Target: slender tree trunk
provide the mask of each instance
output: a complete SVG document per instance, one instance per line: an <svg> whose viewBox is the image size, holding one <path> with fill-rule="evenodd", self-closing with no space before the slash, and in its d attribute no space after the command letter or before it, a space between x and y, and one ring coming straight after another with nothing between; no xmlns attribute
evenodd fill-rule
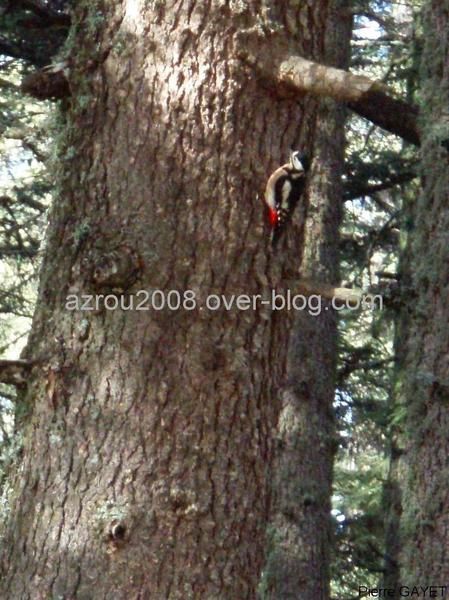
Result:
<svg viewBox="0 0 449 600"><path fill-rule="evenodd" d="M385 518L385 550L384 571L380 587L397 590L400 588L400 576L399 559L402 547L402 542L400 534L400 527L402 511L402 489L404 464L401 456L402 450L403 436L396 431L391 434L392 438L390 448L390 465L387 480L384 486L383 495L383 503Z"/></svg>
<svg viewBox="0 0 449 600"><path fill-rule="evenodd" d="M404 306L398 335L397 350L400 357L396 402L407 407L407 420L403 440L405 452L398 472L404 475L398 480L402 486L402 511L399 535L401 552L397 554L398 545L386 549L399 559L402 585L446 585L449 580L449 562L447 552L449 541L449 497L448 493L449 419L448 405L449 393L448 327L449 313L448 297L449 289L448 271L449 249L447 234L449 227L449 179L447 165L448 112L449 56L447 52L448 3L428 1L424 13L424 48L421 87L423 112L423 152L422 156L423 190L415 205L409 208L409 241L403 264L402 283ZM396 499L401 497L396 491Z"/></svg>
<svg viewBox="0 0 449 600"><path fill-rule="evenodd" d="M286 378L281 393L281 409L278 425L273 484L274 490L273 512L268 532L268 554L262 588L267 598L279 600L325 600L329 598L329 570L331 537L330 518L333 463L336 444L333 415L333 403L335 392L336 346L336 318L330 304L321 298L323 306L319 314L304 311L297 314L290 339ZM338 281L338 237L342 200L341 177L344 152L344 128L345 111L330 99L320 103L314 147L315 168L310 187L305 247L301 270L304 276L323 281ZM341 67L347 67L352 24L341 9L342 2L337 0L329 4L324 62Z"/></svg>
<svg viewBox="0 0 449 600"><path fill-rule="evenodd" d="M80 598L231 599L254 598L262 565L267 515L271 437L279 410L277 390L286 365L291 313L259 306L256 310L208 310L204 304L208 294L266 294L278 286L287 270L298 266L298 225L293 226L277 256L269 255L260 194L269 171L286 159L290 146L310 149L315 129L316 102L300 104L268 90L239 59L240 44L269 45L271 34L285 37L306 55L319 54L323 45L325 2L265 2L263 11L257 3L112 1L78 2L73 20L70 85L72 96L61 133L58 193L52 216L36 314L26 356L34 363L26 396L27 410L21 465L11 489L2 542L0 597L17 599ZM159 310L162 294L155 292L147 310L108 310L101 301L95 310L69 311L66 306L67 296L107 294L109 306L146 300L138 291L162 290L173 308L180 293L181 308ZM239 38L242 31L251 31L251 40Z"/></svg>

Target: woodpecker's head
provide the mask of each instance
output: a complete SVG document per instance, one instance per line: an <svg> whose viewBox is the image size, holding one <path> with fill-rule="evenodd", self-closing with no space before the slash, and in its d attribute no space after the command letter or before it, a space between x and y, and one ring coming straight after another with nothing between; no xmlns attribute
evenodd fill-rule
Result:
<svg viewBox="0 0 449 600"><path fill-rule="evenodd" d="M298 151L292 151L290 154L290 162L291 166L294 171L303 172L307 172L310 166L310 162L308 158L305 154Z"/></svg>

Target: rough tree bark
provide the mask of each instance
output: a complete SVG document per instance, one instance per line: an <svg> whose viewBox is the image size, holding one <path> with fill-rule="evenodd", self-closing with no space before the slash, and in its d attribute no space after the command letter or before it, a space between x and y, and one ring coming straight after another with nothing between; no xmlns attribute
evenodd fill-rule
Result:
<svg viewBox="0 0 449 600"><path fill-rule="evenodd" d="M449 578L449 563L447 551L449 542L449 495L448 466L449 446L448 436L449 422L448 402L449 396L449 334L448 275L449 253L448 237L449 223L449 179L447 165L447 152L442 144L449 136L447 104L449 99L448 10L448 2L428 1L424 11L424 45L421 79L423 146L422 157L423 191L413 206L406 207L410 233L408 245L403 258L401 278L404 304L397 335L398 373L396 385L396 402L408 411L403 433L396 438L405 453L394 457L390 499L391 504L386 552L391 556L386 581L391 585L447 585Z"/></svg>
<svg viewBox="0 0 449 600"><path fill-rule="evenodd" d="M28 410L21 465L11 486L9 517L5 521L2 544L0 597L28 599L67 598L254 599L263 560L272 434L279 410L278 391L285 368L292 315L287 310L272 314L270 309L212 311L199 307L208 294L269 294L272 288L282 289L283 275L297 265L302 228L297 219L276 256L269 254L259 192L269 172L285 158L291 146L311 149L316 124L317 102L282 97L267 90L240 58L242 43L254 50L278 37L288 38L302 55L322 57L326 1L245 3L214 0L208 3L117 0L106 2L77 2L73 22L70 83L72 96L61 135L59 193L53 210L33 330L25 357L34 363L24 403ZM191 289L198 303L195 310L120 310L68 311L65 306L67 295L109 294L110 306L123 299L128 305L138 290L177 290L191 307ZM334 331L325 327L314 343L328 346Z"/></svg>
<svg viewBox="0 0 449 600"><path fill-rule="evenodd" d="M377 80L309 60L301 56L293 54L283 39L278 48L272 48L262 54L258 48L256 54L251 54L246 47L241 51L241 57L259 73L259 75L278 88L282 86L285 92L301 98L304 93L331 98L345 105L374 124L394 134L415 145L420 145L420 134L418 126L418 107L396 97L393 91ZM62 69L57 64L55 69L43 68L26 77L21 87L22 91L39 99L52 99L70 96L70 90Z"/></svg>

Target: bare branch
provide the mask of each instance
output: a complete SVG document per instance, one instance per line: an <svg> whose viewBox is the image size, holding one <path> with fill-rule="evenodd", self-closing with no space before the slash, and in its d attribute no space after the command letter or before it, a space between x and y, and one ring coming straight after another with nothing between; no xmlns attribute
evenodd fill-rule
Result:
<svg viewBox="0 0 449 600"><path fill-rule="evenodd" d="M278 76L281 81L288 84L292 84L299 89L320 96L330 96L336 100L345 103L358 114L366 118L375 124L391 132L416 145L420 144L417 121L418 109L402 100L394 98L382 83L372 80L362 75L355 75L347 71L312 62L298 56L291 56L279 64Z"/></svg>
<svg viewBox="0 0 449 600"><path fill-rule="evenodd" d="M400 99L395 98L390 90L380 82L372 80L365 76L353 74L348 71L331 67L308 60L296 55L284 55L284 58L276 59L276 52L269 55L257 56L242 52L242 58L260 72L263 78L274 82L279 91L285 91L298 96L305 92L318 96L331 97L337 101L345 104L355 112L373 123L415 145L420 145L420 138L417 121L418 108Z"/></svg>
<svg viewBox="0 0 449 600"><path fill-rule="evenodd" d="M307 297L314 295L318 295L326 299L331 300L335 299L349 306L352 305L359 305L363 295L362 290L339 287L328 284L307 279L300 279L298 280L292 280L288 282L292 289L294 289L295 294L301 294Z"/></svg>
<svg viewBox="0 0 449 600"><path fill-rule="evenodd" d="M348 103L348 107L361 116L367 119L376 125L400 137L406 141L420 147L420 136L417 123L418 117L418 108L402 100L396 99L383 92L373 90L363 96L360 100Z"/></svg>

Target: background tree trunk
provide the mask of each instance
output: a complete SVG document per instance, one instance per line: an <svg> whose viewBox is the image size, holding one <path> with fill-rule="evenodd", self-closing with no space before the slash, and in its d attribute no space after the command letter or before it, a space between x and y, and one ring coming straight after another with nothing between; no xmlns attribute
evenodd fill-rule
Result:
<svg viewBox="0 0 449 600"><path fill-rule="evenodd" d="M267 484L271 453L270 437L278 415L277 391L285 367L291 316L287 311L272 314L267 306L256 310L200 310L207 294L270 294L290 267L298 267L298 223L276 256L268 255L261 200L257 198L270 171L284 160L291 146L310 149L315 131L317 104L309 100L300 107L296 101L268 92L238 58L239 44L268 45L272 36L286 36L304 56L321 56L324 38L325 2L267 2L263 11L254 3L137 2L118 0L107 2L79 2L73 17L70 84L73 96L61 131L58 198L53 209L37 309L26 357L35 361L25 401L29 412L24 431L22 464L11 490L11 514L4 527L0 596L14 598L183 598L254 598L262 563L268 501ZM170 291L192 290L198 303L195 310L126 311L122 310L68 311L64 305L68 294L109 294L117 299L124 288L127 302L140 289Z"/></svg>
<svg viewBox="0 0 449 600"><path fill-rule="evenodd" d="M330 519L333 461L337 443L334 427L333 406L335 391L336 351L336 317L329 303L323 300L323 312L316 316L305 311L297 314L290 339L287 372L281 395L281 409L278 426L273 479L274 497L272 516L268 532L268 555L263 584L269 598L287 600L325 600L329 598L329 570L331 535ZM338 279L338 235L342 202L341 176L344 154L344 129L345 111L331 100L320 101L314 149L316 167L309 190L309 199L304 256L301 268L302 275L313 279L337 283ZM330 2L327 22L325 51L321 61L347 69L352 23L341 9L341 0Z"/></svg>
<svg viewBox="0 0 449 600"><path fill-rule="evenodd" d="M409 208L409 244L403 260L402 289L405 303L398 334L399 375L396 388L398 404L407 406L407 421L405 433L405 451L402 468L394 469L403 474L400 482L403 486L400 549L401 580L404 585L443 585L449 581L449 563L447 555L449 524L448 468L449 442L448 438L449 414L447 409L449 377L448 331L449 309L447 300L449 291L448 268L449 250L447 234L449 228L447 152L443 146L448 137L448 96L449 60L447 49L448 12L446 3L428 2L424 14L424 46L421 79L423 122L423 152L422 156L423 192L414 206ZM387 551L397 549L397 545Z"/></svg>

